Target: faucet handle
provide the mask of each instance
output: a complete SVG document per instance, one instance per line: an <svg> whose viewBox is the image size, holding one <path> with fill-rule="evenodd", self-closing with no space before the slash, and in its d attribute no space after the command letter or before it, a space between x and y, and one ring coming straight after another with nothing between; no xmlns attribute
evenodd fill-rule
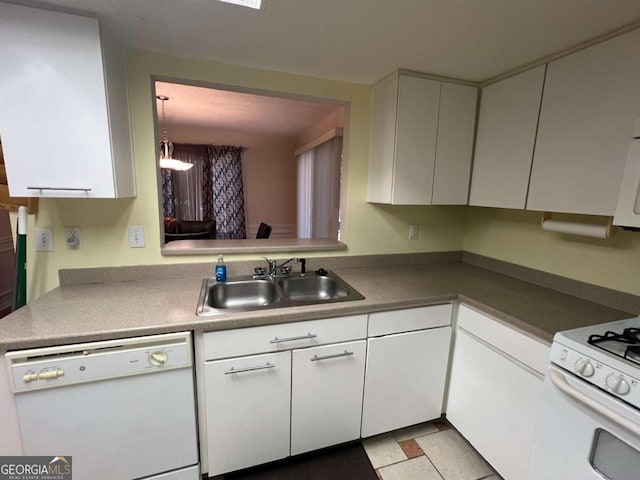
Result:
<svg viewBox="0 0 640 480"><path fill-rule="evenodd" d="M267 274L270 275L274 275L276 272L277 264L275 259L270 259L264 256L262 258L266 261L268 266L268 270Z"/></svg>

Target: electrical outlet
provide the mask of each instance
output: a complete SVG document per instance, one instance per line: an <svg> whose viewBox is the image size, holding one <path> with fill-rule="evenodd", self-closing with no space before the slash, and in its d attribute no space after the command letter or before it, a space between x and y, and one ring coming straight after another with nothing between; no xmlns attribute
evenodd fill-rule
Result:
<svg viewBox="0 0 640 480"><path fill-rule="evenodd" d="M82 235L80 227L65 227L65 241L68 248L73 249L77 249L82 247Z"/></svg>
<svg viewBox="0 0 640 480"><path fill-rule="evenodd" d="M53 233L51 228L36 228L35 231L36 251L54 251Z"/></svg>
<svg viewBox="0 0 640 480"><path fill-rule="evenodd" d="M144 234L144 230L143 226L128 226L128 232L129 244L131 248L141 248L145 246Z"/></svg>
<svg viewBox="0 0 640 480"><path fill-rule="evenodd" d="M417 240L419 237L419 225L417 224L410 224L409 227L409 239L412 240Z"/></svg>

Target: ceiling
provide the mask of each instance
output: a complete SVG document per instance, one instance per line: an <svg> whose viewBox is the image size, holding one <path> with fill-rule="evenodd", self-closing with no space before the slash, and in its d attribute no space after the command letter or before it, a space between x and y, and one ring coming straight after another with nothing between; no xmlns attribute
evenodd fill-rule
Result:
<svg viewBox="0 0 640 480"><path fill-rule="evenodd" d="M11 0L20 3L88 14L103 19L127 47L182 56L213 60L271 70L370 84L398 68L402 68L473 81L482 81L595 37L640 20L640 0L263 0L263 9L255 10L212 0Z"/></svg>
<svg viewBox="0 0 640 480"><path fill-rule="evenodd" d="M297 74L369 84L400 68L471 81L483 81L627 25L640 22L640 0L263 0L263 9L256 10L211 0L8 0L12 2L98 17L108 24L121 42L128 47L187 57L211 60ZM167 83L156 91L171 98L166 107L168 126L233 129L278 135L295 136L336 109L334 105L278 99Z"/></svg>
<svg viewBox="0 0 640 480"><path fill-rule="evenodd" d="M298 137L339 108L340 104L279 98L164 82L156 82L156 93L170 98L164 103L168 128L179 126L188 129L200 129L242 132L283 137ZM157 100L157 110L161 116L161 101Z"/></svg>

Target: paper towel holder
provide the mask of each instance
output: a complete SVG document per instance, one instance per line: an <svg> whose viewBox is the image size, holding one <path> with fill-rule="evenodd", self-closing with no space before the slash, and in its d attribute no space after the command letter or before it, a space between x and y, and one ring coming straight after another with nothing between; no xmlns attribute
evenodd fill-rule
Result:
<svg viewBox="0 0 640 480"><path fill-rule="evenodd" d="M617 233L618 227L613 225L613 217L608 217L607 225L600 225L588 223L572 222L559 221L552 219L552 212L544 212L541 223L543 230L566 234L608 239L614 237Z"/></svg>

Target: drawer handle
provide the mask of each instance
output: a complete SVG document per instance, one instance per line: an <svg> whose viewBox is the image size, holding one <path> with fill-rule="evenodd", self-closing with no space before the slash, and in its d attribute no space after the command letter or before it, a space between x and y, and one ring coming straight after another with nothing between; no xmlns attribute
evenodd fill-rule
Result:
<svg viewBox="0 0 640 480"><path fill-rule="evenodd" d="M237 368L231 367L228 371L224 371L225 375L254 371L274 368L277 366L268 362L265 363L267 364L257 366L241 368Z"/></svg>
<svg viewBox="0 0 640 480"><path fill-rule="evenodd" d="M317 338L317 335L315 334L308 333L307 335L294 337L284 338L278 339L280 338L276 337L270 341L271 344L275 344L299 340L305 340L310 339Z"/></svg>
<svg viewBox="0 0 640 480"><path fill-rule="evenodd" d="M29 190L48 190L69 191L81 191L88 192L92 190L91 188L85 188L63 187L54 187L34 186L27 186L26 188Z"/></svg>
<svg viewBox="0 0 640 480"><path fill-rule="evenodd" d="M318 356L316 353L310 360L311 362L342 357L351 356L355 353L354 352L350 352L346 350L342 353L334 354L322 356Z"/></svg>

